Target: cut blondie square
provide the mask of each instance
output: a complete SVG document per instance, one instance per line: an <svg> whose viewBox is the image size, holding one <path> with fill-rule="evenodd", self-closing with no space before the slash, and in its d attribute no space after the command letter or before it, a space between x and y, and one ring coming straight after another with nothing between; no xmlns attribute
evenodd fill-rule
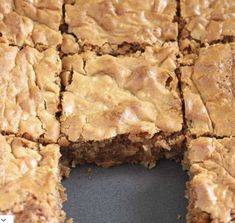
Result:
<svg viewBox="0 0 235 223"><path fill-rule="evenodd" d="M56 114L58 112L60 85L60 79L59 75L61 71L61 62L57 51L52 48L47 49L46 51L40 52L33 48L27 46L21 49L2 43L0 45L0 65L1 69L0 74L0 131L9 134L15 134L18 136L23 136L35 140L40 140L47 143L56 142L59 136L60 130L59 122L57 121Z"/></svg>
<svg viewBox="0 0 235 223"><path fill-rule="evenodd" d="M19 46L28 45L35 47L41 48L45 48L55 46L62 43L62 39L59 27L62 21L62 10L63 0L36 1L26 0L19 0L15 1L11 0L0 0L0 35L1 33L0 41Z"/></svg>
<svg viewBox="0 0 235 223"><path fill-rule="evenodd" d="M182 51L186 53L197 50L200 45L205 45L214 43L219 42L234 42L235 38L235 7L234 0L210 0L206 1L190 0L180 0L181 15L183 20L180 26L182 30L180 37L180 46Z"/></svg>
<svg viewBox="0 0 235 223"><path fill-rule="evenodd" d="M60 156L59 147L58 145L52 144L45 146L20 138L12 136L4 136L0 135L0 215L14 215L14 223L64 223L65 215L61 208L63 200L63 189L60 183L60 176L58 164Z"/></svg>
<svg viewBox="0 0 235 223"><path fill-rule="evenodd" d="M199 52L191 66L186 66L181 68L181 74L182 86L185 108L185 116L190 135L200 136L203 135L219 137L230 136L235 136L235 43L229 44L219 44L200 49Z"/></svg>
<svg viewBox="0 0 235 223"><path fill-rule="evenodd" d="M235 170L234 166L235 160L235 138L233 137L220 139L204 137L201 137L189 142L188 149L185 158L186 165L189 167L190 180L187 186L188 190L189 204L188 208L187 223L232 223L235 219Z"/></svg>
<svg viewBox="0 0 235 223"><path fill-rule="evenodd" d="M80 45L86 49L90 49L95 50L101 53L113 53L124 54L128 52L143 48L147 45L153 45L158 42L163 43L167 41L177 40L178 30L178 26L174 19L176 15L176 0L167 1L159 0L154 1L150 0L141 1L131 0L122 1L110 0L75 0L65 5L65 21L68 26L68 33L72 34L77 38ZM65 35L65 42L68 42L69 36ZM70 50L66 49L62 47L67 53ZM69 47L73 47L77 44L74 44ZM69 49L74 52L74 48Z"/></svg>
<svg viewBox="0 0 235 223"><path fill-rule="evenodd" d="M97 56L94 52L88 52L65 57L62 62L64 71L62 75L62 80L65 87L62 98L61 134L60 143L68 153L72 153L72 157L77 163L88 162L94 162L105 167L115 165L124 162L141 162L152 167L156 160L164 155L179 155L183 138L180 132L182 128L182 107L179 93L177 77L175 73L176 65L176 57L178 54L178 46L172 42L161 47L147 47L144 53L139 52L130 56L120 56L116 57L108 55Z"/></svg>

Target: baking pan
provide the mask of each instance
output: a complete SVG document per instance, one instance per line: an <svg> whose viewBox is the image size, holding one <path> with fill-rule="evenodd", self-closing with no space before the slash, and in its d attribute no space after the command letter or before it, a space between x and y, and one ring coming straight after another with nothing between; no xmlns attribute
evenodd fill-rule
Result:
<svg viewBox="0 0 235 223"><path fill-rule="evenodd" d="M187 201L185 198L185 184L187 180L187 175L182 169L181 165L171 161L160 161L155 168L149 170L140 165L122 165L107 169L97 167L94 165L86 165L73 169L69 178L62 181L67 191L68 199L64 206L67 216L73 218L75 223L185 223L185 218Z"/></svg>

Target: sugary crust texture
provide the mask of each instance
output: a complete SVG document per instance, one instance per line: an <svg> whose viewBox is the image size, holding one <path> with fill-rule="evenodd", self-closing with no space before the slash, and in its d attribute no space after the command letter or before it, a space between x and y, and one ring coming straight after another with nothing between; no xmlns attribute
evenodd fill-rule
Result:
<svg viewBox="0 0 235 223"><path fill-rule="evenodd" d="M171 40L177 40L178 28L177 23L173 21L174 17L176 14L176 1L172 0L147 0L143 1L127 0L123 1L113 0L77 0L70 4L66 4L65 9L66 16L65 21L68 25L68 32L76 35L82 45L90 45L97 46L102 48L106 45L116 45L125 43L145 45L151 44L152 45L158 42L164 43L163 42Z"/></svg>
<svg viewBox="0 0 235 223"><path fill-rule="evenodd" d="M58 110L60 86L60 80L59 75L61 71L61 62L57 51L51 48L41 52L27 46L20 50L16 47L9 46L5 44L0 44L0 65L1 69L0 82L0 131L28 137L35 140L41 139L48 143L57 141L60 130L59 123L56 118L56 113Z"/></svg>
<svg viewBox="0 0 235 223"><path fill-rule="evenodd" d="M62 21L62 8L63 0L43 0L39 1L23 0L19 0L15 1L11 0L0 0L0 30L1 36L0 41L5 42L19 46L27 45L41 47L45 48L55 46L61 44L62 38L59 29L59 27Z"/></svg>
<svg viewBox="0 0 235 223"><path fill-rule="evenodd" d="M235 41L235 4L234 0L206 0L208 1L200 0L180 0L181 12L181 16L183 20L182 26L181 41L180 45L182 51L187 50L194 50L194 48L200 47L200 44L204 44L227 40Z"/></svg>
<svg viewBox="0 0 235 223"><path fill-rule="evenodd" d="M186 161L190 167L189 172L190 176L190 180L188 184L189 206L189 210L187 222L194 223L207 223L211 222L228 223L235 221L235 171L234 167L235 163L235 138L229 138L219 139L202 137L189 142L188 151L186 155Z"/></svg>
<svg viewBox="0 0 235 223"><path fill-rule="evenodd" d="M62 202L59 190L63 189L60 185L60 180L58 164L60 156L59 147L58 145L52 144L46 146L42 146L24 139L11 136L8 137L0 135L0 214L13 214L15 217L15 223L60 223L64 222L64 214L61 208Z"/></svg>
<svg viewBox="0 0 235 223"><path fill-rule="evenodd" d="M228 136L235 136L235 44L218 44L209 47L200 49L199 54L195 60L194 64L191 66L186 66L181 68L182 81L182 85L185 107L185 116L190 134L198 136L207 134L221 137Z"/></svg>
<svg viewBox="0 0 235 223"><path fill-rule="evenodd" d="M182 130L182 118L181 103L178 90L178 80L174 72L176 68L176 56L179 50L175 44L166 44L162 47L148 47L144 53L140 53L130 56L122 56L116 57L109 55L97 56L92 53L76 54L72 56L65 57L63 61L63 68L62 81L66 87L62 100L61 132L72 142L93 140L98 141L115 137L121 134L127 134L134 135L142 133L146 133L146 137L151 137L156 133L161 131L169 134Z"/></svg>

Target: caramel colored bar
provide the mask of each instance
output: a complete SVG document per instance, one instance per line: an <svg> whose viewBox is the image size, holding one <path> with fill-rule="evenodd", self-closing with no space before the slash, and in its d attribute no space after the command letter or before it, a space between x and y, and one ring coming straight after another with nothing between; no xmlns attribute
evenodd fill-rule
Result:
<svg viewBox="0 0 235 223"><path fill-rule="evenodd" d="M20 49L17 47L9 46L6 44L0 44L0 65L1 69L0 74L0 131L8 134L13 133L19 136L23 136L35 140L41 140L47 142L56 142L59 136L60 130L59 123L56 118L56 114L58 111L60 84L60 80L59 75L61 71L61 62L57 51L52 48L47 49L46 51L40 52L33 48L27 46Z"/></svg>
<svg viewBox="0 0 235 223"><path fill-rule="evenodd" d="M235 138L228 138L218 139L205 137L201 137L191 141L188 146L188 151L186 154L186 163L189 167L190 180L188 184L188 188L189 204L188 209L187 222L192 223L206 223L217 222L226 223L233 222L235 217L235 180L234 182L235 174L234 166L235 158Z"/></svg>
<svg viewBox="0 0 235 223"><path fill-rule="evenodd" d="M131 0L121 1L110 0L112 1L102 0L77 0L72 4L66 4L65 9L65 21L68 25L68 32L74 34L82 46L97 48L101 52L117 51L117 46L123 45L127 45L126 51L130 51L131 45L136 45L140 47L148 45L153 45L157 43L163 43L166 41L177 41L178 29L177 23L173 21L176 14L176 1L164 1L160 0L154 1L150 0L140 1Z"/></svg>
<svg viewBox="0 0 235 223"><path fill-rule="evenodd" d="M207 134L208 135L213 135L218 137L231 136L235 136L235 90L234 86L235 74L234 72L235 66L234 62L235 44L218 44L212 46L200 49L198 54L192 66L181 67L182 85L185 107L185 113L189 134L198 136Z"/></svg>
<svg viewBox="0 0 235 223"><path fill-rule="evenodd" d="M62 21L62 7L63 1L61 0L38 1L22 0L12 1L14 0L2 0L0 3L0 24L1 42L5 42L9 44L13 44L19 46L28 45L39 48L46 48L56 46L61 43L62 39L60 34L59 27Z"/></svg>
<svg viewBox="0 0 235 223"><path fill-rule="evenodd" d="M94 53L89 52L82 54L65 57L63 60L63 66L64 72L62 76L62 80L65 86L65 91L62 98L62 105L61 130L64 140L70 144L83 143L94 143L93 147L102 148L101 144L112 144L108 141L124 136L123 140L119 139L118 142L112 143L117 147L117 143L132 147L131 151L135 148L133 153L136 154L136 147L145 148L146 152L151 155L151 148L156 147L170 150L175 146L170 146L166 141L168 136L179 133L182 128L182 118L181 101L179 96L178 81L175 73L176 65L176 56L179 52L176 44L172 43L166 44L162 47L148 47L144 53L137 53L131 56L122 56L116 57L109 55L98 56ZM164 135L161 140L156 136L161 134ZM95 142L100 143L100 146L95 145Z"/></svg>
<svg viewBox="0 0 235 223"><path fill-rule="evenodd" d="M14 223L64 223L64 213L61 209L63 198L60 196L64 193L62 187L60 184L60 175L58 165L60 154L58 145L52 144L45 146L20 138L12 136L4 136L0 135L0 198L0 214L4 215L5 214L14 215Z"/></svg>
<svg viewBox="0 0 235 223"><path fill-rule="evenodd" d="M234 0L216 0L218 1L211 0L207 1L189 0L180 0L181 12L181 24L179 25L182 30L180 37L180 47L183 52L187 53L195 50L202 45L212 44L218 42L234 42L235 38L235 19L234 12L235 14Z"/></svg>

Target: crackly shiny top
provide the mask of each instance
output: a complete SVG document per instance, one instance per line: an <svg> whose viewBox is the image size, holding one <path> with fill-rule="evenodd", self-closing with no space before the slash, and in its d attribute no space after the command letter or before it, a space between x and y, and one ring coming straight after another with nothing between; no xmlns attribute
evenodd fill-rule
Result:
<svg viewBox="0 0 235 223"><path fill-rule="evenodd" d="M181 0L181 16L185 19L186 23L185 29L189 32L190 36L194 39L199 40L204 43L211 42L217 40L221 40L227 36L235 36L235 0L206 0L208 1L202 0Z"/></svg>
<svg viewBox="0 0 235 223"><path fill-rule="evenodd" d="M182 68L182 74L183 92L185 104L186 118L189 129L192 134L200 135L207 133L218 136L235 136L235 59L235 44L219 44L201 49L197 58L193 66L187 66Z"/></svg>
<svg viewBox="0 0 235 223"><path fill-rule="evenodd" d="M148 48L144 53L140 53L130 56L122 56L116 57L109 55L97 56L91 53L87 53L80 55L76 54L72 56L65 57L63 61L63 67L65 71L63 74L63 81L66 86L62 101L61 131L72 141L76 141L80 139L87 140L101 140L110 138L124 133L136 134L144 132L151 135L157 132L162 131L170 133L181 130L182 124L182 120L181 103L179 97L177 86L177 79L174 70L176 67L176 56L178 49L174 44L167 44L162 47Z"/></svg>
<svg viewBox="0 0 235 223"><path fill-rule="evenodd" d="M59 31L59 26L61 22L62 18L62 8L63 0L19 0L15 1L11 0L0 0L0 30L1 36L0 41L8 42L20 46L27 44L33 46L39 45L45 47L57 45L62 41L61 35Z"/></svg>
<svg viewBox="0 0 235 223"><path fill-rule="evenodd" d="M11 214L15 215L15 222L18 223L49 223L47 222L56 223L63 222L58 219L63 218L63 213L60 209L61 202L58 190L59 182L59 174L58 163L60 155L58 146L53 144L46 146L41 146L24 139L11 136L7 137L0 135L0 214Z"/></svg>
<svg viewBox="0 0 235 223"><path fill-rule="evenodd" d="M21 51L16 47L9 46L4 44L0 44L0 65L1 69L0 74L0 131L21 135L25 134L31 138L37 139L42 136L47 142L55 142L59 135L59 124L55 117L58 107L60 84L59 76L61 69L61 63L57 51L51 48L41 53L35 49L28 47L24 47Z"/></svg>
<svg viewBox="0 0 235 223"><path fill-rule="evenodd" d="M172 22L176 12L176 1L172 0L124 0L76 0L74 5L68 4L65 6L66 16L66 21L68 24L69 32L74 34L84 43L101 46L106 43L113 44L120 44L124 42L144 44L152 44L159 41L163 42L167 40L177 40L177 23Z"/></svg>
<svg viewBox="0 0 235 223"><path fill-rule="evenodd" d="M229 223L234 219L235 207L235 171L234 167L235 163L235 138L226 138L219 140L212 138L200 138L191 141L188 150L188 159L190 166L190 175L192 178L189 184L189 188L193 193L193 197L189 197L189 199L196 199L190 202L195 206L193 207L209 214L211 219L217 222Z"/></svg>

